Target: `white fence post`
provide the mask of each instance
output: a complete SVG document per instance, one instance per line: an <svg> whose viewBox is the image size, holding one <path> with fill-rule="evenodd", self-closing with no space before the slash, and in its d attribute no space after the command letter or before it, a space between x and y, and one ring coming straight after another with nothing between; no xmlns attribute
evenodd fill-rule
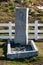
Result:
<svg viewBox="0 0 43 65"><path fill-rule="evenodd" d="M9 38L12 39L12 24L13 23L9 22Z"/></svg>
<svg viewBox="0 0 43 65"><path fill-rule="evenodd" d="M38 20L36 20L35 23L35 40L38 40Z"/></svg>

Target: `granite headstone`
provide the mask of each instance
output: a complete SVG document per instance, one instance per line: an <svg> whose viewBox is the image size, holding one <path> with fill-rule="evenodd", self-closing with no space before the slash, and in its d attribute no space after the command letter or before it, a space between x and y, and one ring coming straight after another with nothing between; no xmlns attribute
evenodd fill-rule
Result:
<svg viewBox="0 0 43 65"><path fill-rule="evenodd" d="M16 8L16 15L15 28L15 37L14 41L17 45L17 43L22 44L28 44L28 8Z"/></svg>

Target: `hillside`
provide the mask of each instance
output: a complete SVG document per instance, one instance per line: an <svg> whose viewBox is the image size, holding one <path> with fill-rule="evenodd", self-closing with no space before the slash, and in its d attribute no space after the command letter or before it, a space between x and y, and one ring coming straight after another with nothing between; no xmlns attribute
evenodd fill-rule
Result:
<svg viewBox="0 0 43 65"><path fill-rule="evenodd" d="M15 18L15 9L17 6L20 7L29 7L30 8L29 15L30 13L29 20L31 22L32 22L37 19L42 22L43 22L43 9L41 10L37 8L37 2L38 4L38 5L42 5L43 1L42 3L42 0L24 0L23 2L19 2L19 3L11 1L9 2L10 1L6 2L0 2L0 23L4 22L2 23L6 22L10 22L8 21L14 22Z"/></svg>

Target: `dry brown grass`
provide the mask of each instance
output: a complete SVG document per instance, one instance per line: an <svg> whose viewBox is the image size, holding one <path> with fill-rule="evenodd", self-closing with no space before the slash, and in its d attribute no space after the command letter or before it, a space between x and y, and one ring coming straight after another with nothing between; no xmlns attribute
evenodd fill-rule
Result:
<svg viewBox="0 0 43 65"><path fill-rule="evenodd" d="M39 52L39 56L42 56L43 58L43 42L35 42L38 48Z"/></svg>
<svg viewBox="0 0 43 65"><path fill-rule="evenodd" d="M14 3L10 2L3 2L1 3L0 4L0 23L5 23L6 21L6 23L10 21L13 22L15 21L15 14L14 10L16 6L23 7L28 7L24 5L26 4L21 5L21 4L16 3L12 2ZM43 11L43 10L39 10L38 8L34 6L35 7L30 7L30 11L31 15L29 17L29 22L32 22L36 20L37 19L41 19L39 20L43 22L43 16L39 16L41 15L36 15L36 13L40 12L41 14L42 15Z"/></svg>
<svg viewBox="0 0 43 65"><path fill-rule="evenodd" d="M15 6L13 6L12 2L3 2L1 3L0 4L0 23L3 23L11 21L13 22L14 20L14 10ZM14 3L14 5L15 5L15 4Z"/></svg>

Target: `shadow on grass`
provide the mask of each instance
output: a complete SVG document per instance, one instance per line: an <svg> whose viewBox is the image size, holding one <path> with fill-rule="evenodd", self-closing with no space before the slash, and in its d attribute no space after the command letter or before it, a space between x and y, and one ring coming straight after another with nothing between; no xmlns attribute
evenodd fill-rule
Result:
<svg viewBox="0 0 43 65"><path fill-rule="evenodd" d="M3 55L0 56L0 60L6 60L7 56L6 57L7 49L7 43L5 41L4 44L0 44L0 50L2 47L3 51ZM2 39L1 41L3 42Z"/></svg>
<svg viewBox="0 0 43 65"><path fill-rule="evenodd" d="M1 46L0 44L0 48L3 48L3 43Z"/></svg>
<svg viewBox="0 0 43 65"><path fill-rule="evenodd" d="M6 58L2 56L0 56L0 60L6 60Z"/></svg>
<svg viewBox="0 0 43 65"><path fill-rule="evenodd" d="M12 59L14 60L9 59L6 57L0 57L0 60L3 61L4 60L5 61L9 61L14 62L12 61L16 62L27 63L33 63L38 62L38 63L42 62L40 58L31 58L19 59Z"/></svg>

